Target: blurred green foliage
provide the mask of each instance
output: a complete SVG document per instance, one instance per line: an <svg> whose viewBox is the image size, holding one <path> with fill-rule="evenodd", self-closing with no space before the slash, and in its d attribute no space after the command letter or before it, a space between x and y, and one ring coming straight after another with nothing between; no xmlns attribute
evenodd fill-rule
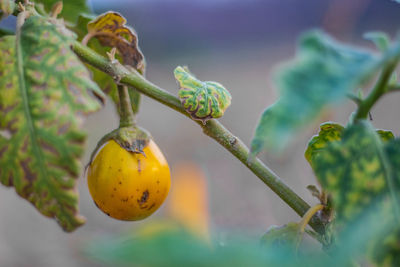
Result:
<svg viewBox="0 0 400 267"><path fill-rule="evenodd" d="M391 61L394 55L400 54L400 44L397 44L382 55L378 56L371 52L360 48L342 44L334 40L328 35L320 31L311 31L301 36L296 58L281 69L278 73L276 78L280 96L276 103L267 108L262 115L256 130L251 146L252 153L257 154L265 148L281 148L302 128L318 116L323 109L329 105L339 102L364 82L372 78L380 69Z"/></svg>
<svg viewBox="0 0 400 267"><path fill-rule="evenodd" d="M273 228L272 239L252 240L245 236L230 235L227 241L214 240L210 243L198 239L183 228L179 227L146 235L141 234L142 228L135 232L123 233L119 236L108 236L96 239L84 248L86 255L94 260L115 266L250 266L324 266L328 267L345 266L357 266L357 260L363 260L369 257L376 263L386 266L397 266L398 259L397 249L398 239L389 238L386 234L392 232L398 225L392 216L387 216L387 209L382 209L382 202L374 202L355 220L340 232L340 246L336 246L329 250L322 250L316 245L303 240L299 245L297 253L293 253L293 244L290 240L297 242L297 238L284 239L287 237L295 237L298 229L293 226L298 224L291 223L289 227Z"/></svg>

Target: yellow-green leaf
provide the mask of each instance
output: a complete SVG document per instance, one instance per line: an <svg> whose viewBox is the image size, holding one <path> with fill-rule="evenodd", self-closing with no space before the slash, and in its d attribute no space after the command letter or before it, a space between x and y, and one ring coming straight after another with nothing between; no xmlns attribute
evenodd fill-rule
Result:
<svg viewBox="0 0 400 267"><path fill-rule="evenodd" d="M385 151L384 145L378 135L367 122L364 122L353 125L346 129L335 134L335 138L329 142L325 142L321 139L324 148L320 150L315 150L309 159L316 175L322 186L332 197L333 206L336 212L336 219L338 223L353 221L359 215L378 197L390 193L390 181L394 179L394 171L397 167L391 164ZM328 134L320 131L320 136L323 137ZM312 139L318 139L319 136Z"/></svg>
<svg viewBox="0 0 400 267"><path fill-rule="evenodd" d="M319 134L315 136L309 141L307 149L305 153L305 157L311 165L313 161L313 157L326 147L328 143L340 140L341 138L344 127L338 124L329 122L327 122L320 125L320 130Z"/></svg>
<svg viewBox="0 0 400 267"><path fill-rule="evenodd" d="M175 78L179 84L180 88L178 95L183 106L193 119L199 120L203 122L203 125L209 119L222 117L225 111L231 103L231 96L228 90L223 87L220 83L209 81L204 82L197 79L194 75L189 72L187 68L178 66L174 71Z"/></svg>
<svg viewBox="0 0 400 267"><path fill-rule="evenodd" d="M337 123L330 122L326 122L320 125L320 130L318 134L312 137L308 144L307 149L305 152L305 157L312 167L313 165L315 155L316 156L328 146L330 142L339 141L342 139L342 135L345 128ZM394 135L391 131L379 129L375 131L379 136L382 142L386 142L394 139Z"/></svg>
<svg viewBox="0 0 400 267"><path fill-rule="evenodd" d="M85 222L78 212L78 195L75 187L77 178L80 172L80 158L83 153L83 146L86 134L80 129L86 114L96 111L101 106L94 98L90 90L98 90L97 85L90 80L89 73L76 56L70 49L71 39L63 34L67 30L60 25L55 25L41 17L31 16L25 22L21 30L19 42L14 36L6 36L0 39L0 73L0 130L4 134L0 136L0 182L7 186L14 186L17 193L28 200L44 215L55 219L65 231L71 231Z"/></svg>

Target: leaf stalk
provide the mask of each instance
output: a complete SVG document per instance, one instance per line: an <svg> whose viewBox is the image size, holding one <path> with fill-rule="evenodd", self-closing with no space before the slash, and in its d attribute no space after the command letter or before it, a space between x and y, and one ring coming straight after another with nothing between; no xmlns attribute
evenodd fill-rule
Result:
<svg viewBox="0 0 400 267"><path fill-rule="evenodd" d="M367 97L359 103L358 108L354 116L354 122L365 119L367 118L370 111L375 103L387 92L388 84L392 75L392 74L396 67L399 59L397 56L392 62L384 67L378 80L374 87Z"/></svg>

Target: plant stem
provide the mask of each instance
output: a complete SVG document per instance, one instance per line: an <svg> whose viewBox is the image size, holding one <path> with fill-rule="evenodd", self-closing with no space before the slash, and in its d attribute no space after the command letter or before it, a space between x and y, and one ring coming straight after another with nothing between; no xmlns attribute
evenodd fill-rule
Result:
<svg viewBox="0 0 400 267"><path fill-rule="evenodd" d="M220 123L214 119L209 121L204 125L198 121L194 121L201 126L205 134L211 137L228 150L246 166L263 182L293 209L298 215L302 216L309 210L310 206L292 190L271 170L256 157L253 162L248 162L249 150L242 141L231 133ZM121 84L127 85L134 88L141 93L150 97L190 118L190 116L182 107L179 99L166 91L147 80L135 70L130 70L118 63L111 63L110 61L78 42L72 43L72 49L83 61L108 74ZM320 218L314 216L309 224L318 233L323 234L325 227Z"/></svg>
<svg viewBox="0 0 400 267"><path fill-rule="evenodd" d="M392 62L384 67L380 76L377 82L372 90L366 98L360 102L357 110L354 117L355 122L359 120L366 119L372 107L380 98L383 94L387 92L387 87L392 74L397 65L398 60L396 57Z"/></svg>

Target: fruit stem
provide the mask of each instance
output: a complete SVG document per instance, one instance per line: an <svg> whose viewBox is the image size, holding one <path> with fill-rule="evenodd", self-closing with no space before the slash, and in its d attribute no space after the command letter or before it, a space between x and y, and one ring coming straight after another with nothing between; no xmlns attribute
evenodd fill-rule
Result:
<svg viewBox="0 0 400 267"><path fill-rule="evenodd" d="M129 127L133 126L133 128L136 124L136 120L135 115L133 112L129 95L128 88L126 85L117 85L118 89L119 99L120 103L119 107L120 115L120 123L119 127Z"/></svg>

